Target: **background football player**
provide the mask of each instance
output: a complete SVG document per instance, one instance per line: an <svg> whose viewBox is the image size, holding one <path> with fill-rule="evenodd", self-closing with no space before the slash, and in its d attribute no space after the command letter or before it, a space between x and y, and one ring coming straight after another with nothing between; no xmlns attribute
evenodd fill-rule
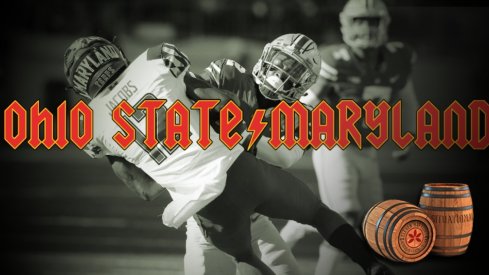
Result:
<svg viewBox="0 0 489 275"><path fill-rule="evenodd" d="M65 53L65 76L75 92L87 97L94 114L93 138L85 150L93 157L121 157L133 164L155 181L170 192L173 201L166 206L162 218L164 225L178 227L194 214L207 239L219 249L233 256L237 261L249 264L264 274L275 274L252 252L250 231L250 216L255 212L278 218L293 219L316 227L323 237L333 245L343 250L369 274L390 274L390 270L378 262L365 244L346 221L319 201L303 183L283 170L258 159L238 146L230 150L219 142L214 142L205 151L197 144L199 112L190 108L192 104L186 93L186 86L183 79L189 66L187 57L172 45L164 43L145 51L130 64L119 49L107 40L97 37L86 37L75 40ZM146 119L139 104L164 104L157 99L165 99L168 106L179 100L190 110L190 126L192 142L184 151L181 147L174 150L158 146L152 149L144 146L145 134L135 130L137 140L123 148L115 142L121 129L113 120L114 110L113 103L125 102L140 107L127 118L139 129L144 129ZM193 89L196 101L214 88L202 87ZM120 94L129 83L137 88L131 93ZM157 137L161 138L165 131L165 127L158 127ZM218 136L212 129L210 139L217 140ZM226 102L221 102L215 107L218 112ZM160 118L159 122L166 121Z"/></svg>
<svg viewBox="0 0 489 275"><path fill-rule="evenodd" d="M377 104L384 100L390 103L401 99L403 122L403 128L411 132L415 132L415 113L417 109L417 102L410 76L415 56L412 50L402 42L387 42L387 31L390 19L386 5L380 0L349 0L340 14L341 30L345 44L326 46L320 50L323 59L319 80L300 101L315 106L323 99L333 106L343 99L354 99L360 106L370 100ZM344 150L337 146L330 150L322 147L311 154L317 178L320 195L323 202L346 218L349 222L356 225L360 223L364 213L376 202L381 201L383 197L383 192L376 150L364 139L370 131L360 120L356 125L362 135L362 149L358 148L353 142ZM333 274L334 265L339 258L339 251L324 242L320 247L320 255L315 274ZM291 220L281 231L281 235L291 247L306 233L312 230ZM398 159L406 157L407 150L393 152L393 156Z"/></svg>

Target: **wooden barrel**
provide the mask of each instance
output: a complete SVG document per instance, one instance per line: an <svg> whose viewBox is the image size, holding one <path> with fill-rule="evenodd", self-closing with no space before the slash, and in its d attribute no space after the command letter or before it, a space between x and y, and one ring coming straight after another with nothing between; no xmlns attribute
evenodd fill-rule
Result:
<svg viewBox="0 0 489 275"><path fill-rule="evenodd" d="M444 256L452 256L464 254L467 250L470 241L473 225L473 208L471 196L469 188L467 184L445 183L430 183L424 185L421 196L419 205L432 220L435 225L437 234L435 245L431 253Z"/></svg>
<svg viewBox="0 0 489 275"><path fill-rule="evenodd" d="M421 209L414 205L404 201L398 200L387 200L374 205L368 212L363 221L363 233L371 248L380 255L393 261L402 262L415 262L420 260L429 254L434 244L436 234L434 225L430 219Z"/></svg>

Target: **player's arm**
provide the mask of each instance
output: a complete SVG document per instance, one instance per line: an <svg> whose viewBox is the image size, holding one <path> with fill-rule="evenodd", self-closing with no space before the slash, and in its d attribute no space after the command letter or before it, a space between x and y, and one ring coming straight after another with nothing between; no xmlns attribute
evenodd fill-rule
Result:
<svg viewBox="0 0 489 275"><path fill-rule="evenodd" d="M137 194L143 199L149 202L165 192L165 189L158 184L150 177L143 171L133 164L120 157L107 156L110 163L115 174L119 179L123 181L128 188Z"/></svg>
<svg viewBox="0 0 489 275"><path fill-rule="evenodd" d="M322 64L320 74L315 84L312 85L300 99L300 102L308 106L313 108L319 104L323 99L329 104L335 95L334 84L337 79L337 72L334 68L323 61Z"/></svg>
<svg viewBox="0 0 489 275"><path fill-rule="evenodd" d="M274 108L274 106L266 110L264 120L268 124L259 138L255 143L255 153L256 157L267 162L267 163L283 168L288 168L297 162L303 156L304 150L298 146L294 146L289 151L285 146L281 146L277 149L274 149L269 143L270 138L271 112ZM298 121L296 121L294 126L298 127ZM281 125L281 129L284 129L285 125ZM285 121L280 121L283 123Z"/></svg>
<svg viewBox="0 0 489 275"><path fill-rule="evenodd" d="M308 89L304 95L300 98L300 102L301 102L306 105L313 107L317 106L320 102L321 100L320 96L320 92L322 88L324 85L324 83L318 83L323 81L322 79L318 79L318 80L312 87Z"/></svg>
<svg viewBox="0 0 489 275"><path fill-rule="evenodd" d="M201 100L218 100L220 101L215 108L216 112L223 108L229 101L233 101L239 103L237 96L229 91L212 87L209 83L197 75L190 72L185 75L184 80L186 87L186 93L189 98L194 101Z"/></svg>
<svg viewBox="0 0 489 275"><path fill-rule="evenodd" d="M406 83L404 87L399 92L398 98L401 102L402 109L401 116L403 128L415 135L416 129L416 113L419 107L419 104L415 92L414 86L411 78L409 78ZM409 152L409 146L402 150L396 150L392 152L393 158L399 160L404 160L407 156Z"/></svg>
<svg viewBox="0 0 489 275"><path fill-rule="evenodd" d="M300 146L295 146L290 150L283 146L282 146L277 149L273 149L271 145L268 142L270 138L268 137L262 136L257 143L256 148L257 152L256 157L265 161L270 164L283 168L289 168L299 160L303 156L304 150L299 147Z"/></svg>
<svg viewBox="0 0 489 275"><path fill-rule="evenodd" d="M402 105L401 120L404 129L405 129L415 135L416 129L416 115L419 105L416 95L413 83L411 76L413 68L416 62L417 58L416 52L408 46L402 43L398 43L395 45L401 45L397 52L400 57L405 65L404 69L406 70L407 78L405 83L401 90L397 93L397 97L394 98L394 102L400 101ZM393 156L395 159L402 160L406 158L410 145L403 150L397 150L393 152Z"/></svg>
<svg viewBox="0 0 489 275"><path fill-rule="evenodd" d="M243 112L243 117L250 117L253 112L250 108L245 105L241 105L239 99L236 94L232 93L227 90L211 87L209 83L204 80L193 73L190 72L185 75L184 79L186 86L186 93L189 98L194 101L201 100L219 100L219 102L213 110L214 114L218 113L228 102L232 101L238 105ZM241 125L235 128L235 132L241 133L245 132L246 128L246 123L244 119ZM211 124L216 131L219 131L218 122L219 124L219 118L214 117L211 122Z"/></svg>
<svg viewBox="0 0 489 275"><path fill-rule="evenodd" d="M109 155L107 155L103 149L103 146L94 139L82 149L83 151L93 158L103 158L105 155L108 159L116 176L125 183L128 188L139 195L142 198L147 201L152 200L162 193L165 190L143 171L131 163L122 158Z"/></svg>
<svg viewBox="0 0 489 275"><path fill-rule="evenodd" d="M185 83L187 86L187 96L194 100L204 99L217 99L221 101L216 108L217 111L230 101L234 101L245 112L251 111L243 109L248 107L246 106L240 106L240 99L234 91L230 91L229 88L228 82L234 82L233 79L236 73L245 73L245 69L241 65L234 61L229 59L222 59L211 62L209 65L201 74L195 74L191 72L187 73L184 79Z"/></svg>
<svg viewBox="0 0 489 275"><path fill-rule="evenodd" d="M399 94L399 98L401 102L402 106L402 122L406 130L412 133L416 133L416 113L419 107L419 104L415 92L413 82L409 78L406 84Z"/></svg>

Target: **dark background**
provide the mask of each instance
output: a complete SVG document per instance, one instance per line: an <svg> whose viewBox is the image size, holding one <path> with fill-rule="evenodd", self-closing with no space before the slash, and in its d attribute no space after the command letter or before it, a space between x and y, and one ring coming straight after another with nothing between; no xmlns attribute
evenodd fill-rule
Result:
<svg viewBox="0 0 489 275"><path fill-rule="evenodd" d="M18 100L26 109L39 99L42 106L53 110L65 99L70 105L80 99L64 92L63 52L75 38L87 35L99 35L117 41L125 50L131 59L147 48L163 41L173 43L190 56L193 71L200 72L210 61L223 57L235 59L251 70L265 43L284 33L299 32L306 34L320 44L341 42L338 17L344 1L310 0L285 1L267 0L226 1L222 0L138 1L18 1L3 9L2 23L0 79L1 87L0 106L3 110L14 100ZM4 176L0 193L2 213L2 262L9 274L182 274L185 231L165 228L159 221L165 203L162 198L152 202L143 202L117 181L106 161L91 159L72 145L63 150L31 149L26 143L15 151L2 140L0 146L2 171ZM487 26L489 10L485 1L392 1L387 1L392 19L389 31L391 40L400 40L414 47L419 55L413 76L419 102L423 103L430 100L442 110L456 99L466 107L472 99L487 99L489 32ZM487 150L477 151L465 148L415 150L408 161L397 163L390 158L391 144L379 151L386 198L397 198L416 203L423 184L430 182L462 182L470 185L474 202L475 219L472 243L467 254L449 259L431 256L414 265L392 264L400 274L458 274L483 264L483 253L487 240L482 223L485 216L489 161ZM319 238L312 236L305 239L294 251L307 272L313 270ZM291 171L303 179L314 189L316 181L308 153ZM280 228L284 222L276 220Z"/></svg>

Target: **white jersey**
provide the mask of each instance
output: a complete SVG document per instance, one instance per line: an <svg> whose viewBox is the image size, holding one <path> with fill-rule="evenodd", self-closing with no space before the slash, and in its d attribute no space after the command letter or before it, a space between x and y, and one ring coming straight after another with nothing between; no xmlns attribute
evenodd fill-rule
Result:
<svg viewBox="0 0 489 275"><path fill-rule="evenodd" d="M163 215L163 222L168 226L178 227L190 217L218 196L224 189L227 170L243 150L241 146L237 146L230 150L219 141L218 134L211 129L210 137L213 142L206 150L202 149L197 143L199 136L199 112L189 108L192 104L185 92L186 87L183 78L189 66L188 59L171 44L162 44L157 47L149 49L136 58L130 65L118 78L115 86L104 90L91 101L89 105L94 112L94 138L84 150L93 157L102 157L108 155L121 157L134 164L141 169L163 187L168 189L174 201L168 205ZM143 111L137 111L136 106L144 99L166 99L164 107L168 108L178 100L184 104L190 111L190 127L192 144L186 149L176 147L172 151L160 144L151 150L143 145L142 141L146 135L146 117ZM122 100L126 100L136 111L132 116L126 118L136 129L136 140L125 150L114 141L113 137L118 132L123 132L119 126L112 120L112 111ZM165 127L158 127L158 136L165 134Z"/></svg>

